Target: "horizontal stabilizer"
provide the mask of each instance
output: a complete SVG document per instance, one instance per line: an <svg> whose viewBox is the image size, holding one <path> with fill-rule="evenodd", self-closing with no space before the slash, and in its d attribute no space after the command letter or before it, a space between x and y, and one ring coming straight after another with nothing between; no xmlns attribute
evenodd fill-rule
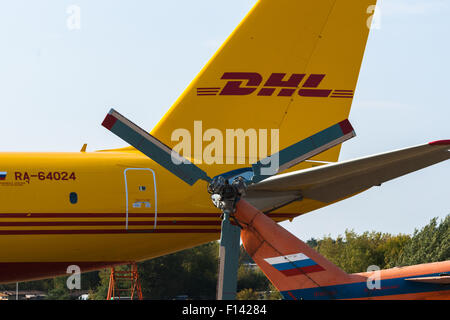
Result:
<svg viewBox="0 0 450 320"><path fill-rule="evenodd" d="M272 206L267 200L272 197L274 201L273 207L281 207L300 197L311 199L327 203L333 202L366 190L374 186L378 186L385 182L443 161L450 159L450 140L441 140L422 145L366 157L337 163L327 164L322 166L278 175L267 179L257 184L249 186L246 198L259 209L264 211ZM262 206L258 203L265 204Z"/></svg>

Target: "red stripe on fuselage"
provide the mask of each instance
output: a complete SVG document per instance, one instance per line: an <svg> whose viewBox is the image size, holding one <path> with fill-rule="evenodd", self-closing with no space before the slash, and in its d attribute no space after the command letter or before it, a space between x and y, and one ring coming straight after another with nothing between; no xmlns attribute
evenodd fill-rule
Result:
<svg viewBox="0 0 450 320"><path fill-rule="evenodd" d="M118 221L47 221L43 222L43 221L36 222L0 222L0 227L20 227L25 226L29 227L38 226L45 226L49 227L58 226L123 226L126 222ZM190 226L217 226L221 225L221 221L157 221L157 226L175 226L179 225ZM128 226L146 226L153 227L155 223L154 221L128 221Z"/></svg>
<svg viewBox="0 0 450 320"><path fill-rule="evenodd" d="M220 233L221 229L160 229L155 229L102 229L92 230L88 229L82 230L1 230L0 235L62 235L69 234L73 235L78 234L120 234L141 233L164 234L171 233L175 234L180 233L195 233L199 234L210 233Z"/></svg>
<svg viewBox="0 0 450 320"><path fill-rule="evenodd" d="M0 213L0 219L3 218L46 218L125 218L125 213ZM220 213L157 213L158 218L220 218ZM128 216L130 218L154 218L156 214L152 213L129 213Z"/></svg>
<svg viewBox="0 0 450 320"><path fill-rule="evenodd" d="M125 218L125 213L0 213L0 219L5 218L9 219L14 218L84 218ZM220 218L221 214L219 212L215 213L157 213L158 218ZM293 218L300 215L297 213L270 213L267 215L271 218ZM128 216L130 218L154 218L156 214L152 213L129 213Z"/></svg>
<svg viewBox="0 0 450 320"><path fill-rule="evenodd" d="M281 272L286 276L293 276L311 273L322 271L326 270L319 265L312 265L314 266L310 266L299 268L298 268L287 270L279 271Z"/></svg>

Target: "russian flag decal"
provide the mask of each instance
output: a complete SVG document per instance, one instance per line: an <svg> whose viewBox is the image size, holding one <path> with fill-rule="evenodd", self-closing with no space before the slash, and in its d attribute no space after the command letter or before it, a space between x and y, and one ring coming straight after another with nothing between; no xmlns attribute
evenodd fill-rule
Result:
<svg viewBox="0 0 450 320"><path fill-rule="evenodd" d="M0 180L5 180L7 175L7 172L0 172Z"/></svg>
<svg viewBox="0 0 450 320"><path fill-rule="evenodd" d="M286 276L292 276L310 273L326 270L323 268L303 253L298 253L296 254L289 255L263 259L268 263Z"/></svg>

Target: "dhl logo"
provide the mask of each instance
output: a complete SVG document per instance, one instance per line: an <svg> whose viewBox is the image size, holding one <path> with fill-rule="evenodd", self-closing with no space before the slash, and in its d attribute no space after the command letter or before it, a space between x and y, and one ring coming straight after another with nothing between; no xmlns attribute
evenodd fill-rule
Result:
<svg viewBox="0 0 450 320"><path fill-rule="evenodd" d="M297 92L298 95L304 97L316 97L323 98L327 97L336 98L353 98L354 90L319 89L319 86L326 75L324 74L293 74L288 78L286 73L272 73L261 88L264 79L259 73L225 72L220 80L228 80L224 87L209 87L197 88L197 96L214 96L218 95L225 96L241 96L250 95L257 92L257 96L272 96L275 94L280 97L291 97Z"/></svg>

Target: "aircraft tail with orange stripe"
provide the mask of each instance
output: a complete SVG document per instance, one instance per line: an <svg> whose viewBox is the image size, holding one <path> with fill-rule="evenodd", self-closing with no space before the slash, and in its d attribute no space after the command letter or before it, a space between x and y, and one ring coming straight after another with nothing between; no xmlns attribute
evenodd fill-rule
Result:
<svg viewBox="0 0 450 320"><path fill-rule="evenodd" d="M286 299L296 299L292 291L302 288L318 288L340 284L350 281L351 276L346 273L312 249L302 241L274 222L268 217L257 210L245 201L242 200L238 202L235 217L243 228L241 231L241 237L244 247L247 252L268 278L283 295ZM328 294L325 289L321 294L326 295Z"/></svg>
<svg viewBox="0 0 450 320"><path fill-rule="evenodd" d="M347 274L278 224L244 200L240 200L237 204L234 217L242 228L241 238L246 251L285 298L290 300L311 299L450 299L450 261L439 262L406 267L354 274Z"/></svg>

